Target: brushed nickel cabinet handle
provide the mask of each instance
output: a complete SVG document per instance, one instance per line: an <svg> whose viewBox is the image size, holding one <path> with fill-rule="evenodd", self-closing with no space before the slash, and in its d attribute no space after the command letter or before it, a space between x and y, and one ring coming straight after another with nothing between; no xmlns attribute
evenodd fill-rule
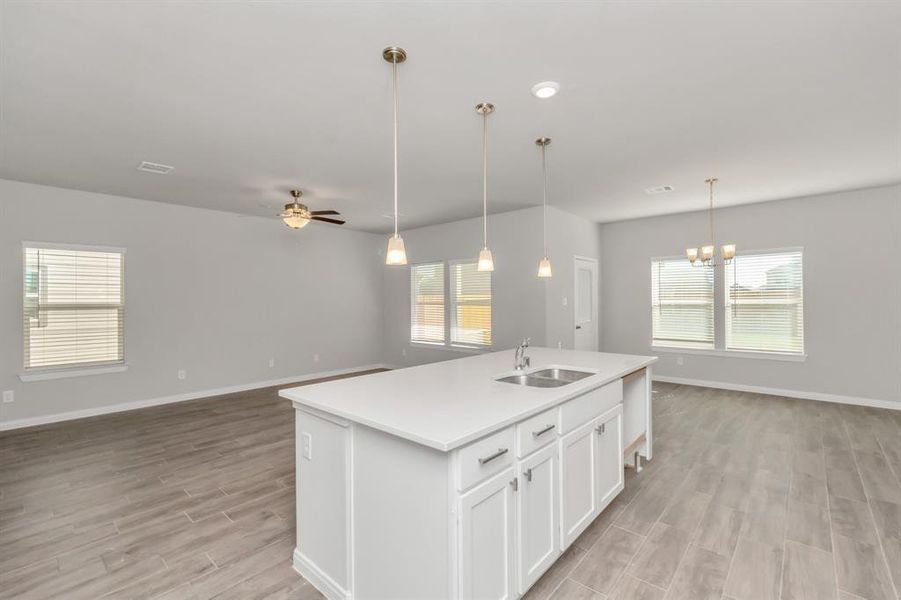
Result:
<svg viewBox="0 0 901 600"><path fill-rule="evenodd" d="M483 465L507 453L510 450L507 448L499 448L497 452L486 457L480 458L478 460L479 464Z"/></svg>
<svg viewBox="0 0 901 600"><path fill-rule="evenodd" d="M605 424L602 423L602 424L597 427L596 426L596 431L598 434L602 434L605 433Z"/></svg>
<svg viewBox="0 0 901 600"><path fill-rule="evenodd" d="M527 481L530 482L532 481L532 470L533 469L529 468L524 471L524 475Z"/></svg>
<svg viewBox="0 0 901 600"><path fill-rule="evenodd" d="M554 429L556 425L552 424L547 424L542 430L532 432L533 437L538 437Z"/></svg>

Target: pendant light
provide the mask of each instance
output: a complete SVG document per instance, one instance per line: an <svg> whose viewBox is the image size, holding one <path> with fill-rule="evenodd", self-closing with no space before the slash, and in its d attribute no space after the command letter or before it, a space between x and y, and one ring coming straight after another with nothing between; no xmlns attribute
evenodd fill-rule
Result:
<svg viewBox="0 0 901 600"><path fill-rule="evenodd" d="M383 59L392 64L393 92L393 135L394 179L394 235L389 238L386 256L386 265L406 265L407 261L403 239L398 235L398 181L397 120L397 64L404 62L407 56L406 52L401 47L389 46L383 50Z"/></svg>
<svg viewBox="0 0 901 600"><path fill-rule="evenodd" d="M483 119L483 151L482 155L483 163L483 247L479 254L477 270L490 272L494 270L493 259L492 254L488 247L487 240L487 158L488 139L487 116L494 111L494 105L487 102L479 103L475 108L476 112L482 115Z"/></svg>
<svg viewBox="0 0 901 600"><path fill-rule="evenodd" d="M547 180L546 157L546 148L551 142L550 138L542 137L537 139L535 143L540 147L541 151L542 172L543 180L543 240L544 256L539 262L538 272L537 276L540 278L548 278L552 277L552 269L547 250L547 235L546 231L547 219Z"/></svg>
<svg viewBox="0 0 901 600"><path fill-rule="evenodd" d="M692 266L697 266L716 267L717 264L714 258L715 247L714 218L714 185L718 182L718 178L709 178L704 181L709 187L709 243L699 248L695 247L686 249L686 255ZM721 247L721 256L725 265L730 264L736 253L736 244L726 244Z"/></svg>

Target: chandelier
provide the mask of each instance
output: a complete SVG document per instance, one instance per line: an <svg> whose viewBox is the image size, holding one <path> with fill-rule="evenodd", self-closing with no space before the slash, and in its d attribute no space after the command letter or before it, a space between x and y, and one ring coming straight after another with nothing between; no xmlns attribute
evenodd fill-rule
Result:
<svg viewBox="0 0 901 600"><path fill-rule="evenodd" d="M714 231L714 184L718 182L718 178L710 178L705 180L709 187L709 243L700 247L695 247L686 249L686 255L692 266L697 266L716 267L718 264L715 259L715 249L716 245ZM722 264L730 264L736 253L736 244L723 244L720 250L720 254L722 259Z"/></svg>

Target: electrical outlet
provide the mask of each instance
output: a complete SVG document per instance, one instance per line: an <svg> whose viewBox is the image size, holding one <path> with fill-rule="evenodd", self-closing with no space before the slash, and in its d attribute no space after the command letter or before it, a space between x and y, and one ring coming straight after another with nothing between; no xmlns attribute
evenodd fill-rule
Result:
<svg viewBox="0 0 901 600"><path fill-rule="evenodd" d="M677 365L681 366L684 365L684 357L680 356L678 356L676 360L677 361Z"/></svg>
<svg viewBox="0 0 901 600"><path fill-rule="evenodd" d="M563 348L562 341L558 341L557 343L557 347L558 349L562 349Z"/></svg>
<svg viewBox="0 0 901 600"><path fill-rule="evenodd" d="M315 355L314 353L313 359L314 363L319 363L320 361L320 354L316 353Z"/></svg>
<svg viewBox="0 0 901 600"><path fill-rule="evenodd" d="M180 368L177 372L177 379L180 380L185 380L186 378L186 370Z"/></svg>
<svg viewBox="0 0 901 600"><path fill-rule="evenodd" d="M406 357L407 353L407 352L406 348L402 348L402 356Z"/></svg>
<svg viewBox="0 0 901 600"><path fill-rule="evenodd" d="M2 402L5 403L13 403L14 401L14 391L12 390L6 390L8 391L3 391L2 396Z"/></svg>
<svg viewBox="0 0 901 600"><path fill-rule="evenodd" d="M274 368L275 366L275 360L276 359L272 358L270 359L268 364L269 368Z"/></svg>
<svg viewBox="0 0 901 600"><path fill-rule="evenodd" d="M302 455L304 459L308 460L312 460L311 456L312 452L312 441L311 434L307 432L302 432Z"/></svg>
<svg viewBox="0 0 901 600"><path fill-rule="evenodd" d="M566 297L562 297L562 306L564 307L568 306L568 298Z"/></svg>

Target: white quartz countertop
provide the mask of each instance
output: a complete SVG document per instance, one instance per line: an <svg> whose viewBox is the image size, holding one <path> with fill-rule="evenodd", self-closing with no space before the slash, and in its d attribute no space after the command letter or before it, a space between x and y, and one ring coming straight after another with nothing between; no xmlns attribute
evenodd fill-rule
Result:
<svg viewBox="0 0 901 600"><path fill-rule="evenodd" d="M580 381L556 388L536 388L495 381L499 377L514 373L514 350L508 350L311 385L280 390L280 396L290 400L298 407L308 407L351 421L442 451L449 451L655 362L657 357L590 352L533 347L526 350L532 365L526 372L552 367L569 367L596 373Z"/></svg>

